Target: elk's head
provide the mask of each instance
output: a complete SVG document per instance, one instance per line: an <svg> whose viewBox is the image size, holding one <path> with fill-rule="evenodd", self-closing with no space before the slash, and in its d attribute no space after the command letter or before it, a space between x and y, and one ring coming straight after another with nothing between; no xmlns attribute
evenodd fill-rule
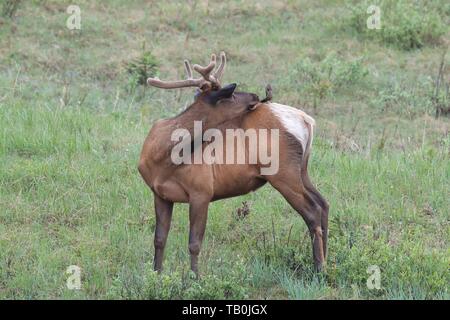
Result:
<svg viewBox="0 0 450 320"><path fill-rule="evenodd" d="M192 68L202 76L198 78L193 78L191 65L188 60L183 61L188 79L183 80L169 81L163 81L157 78L148 78L147 83L152 86L165 89L170 89L188 87L196 87L198 91L192 104L185 110L192 115L193 120L204 121L204 127L213 127L222 123L240 116L255 109L260 101L256 94L235 91L236 87L235 83L221 87L221 81L226 65L226 56L223 51L220 55L220 63L216 69L216 57L213 53L209 64L205 67L195 64Z"/></svg>

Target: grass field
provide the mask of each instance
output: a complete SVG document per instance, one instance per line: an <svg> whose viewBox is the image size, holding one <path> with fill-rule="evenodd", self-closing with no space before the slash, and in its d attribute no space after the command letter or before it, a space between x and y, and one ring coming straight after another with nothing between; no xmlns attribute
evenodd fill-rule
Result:
<svg viewBox="0 0 450 320"><path fill-rule="evenodd" d="M0 17L0 299L108 298L167 299L250 298L269 299L449 299L450 227L450 117L435 118L434 86L444 51L449 42L450 6L447 1L372 1L381 7L382 30L364 30L369 2L345 1L188 1L184 4L173 1L76 1L81 10L81 30L68 30L66 9L72 1L23 1L11 18ZM328 266L323 275L313 273L310 241L305 223L270 185L248 195L211 204L205 240L200 257L201 280L195 280L189 271L187 205L176 205L166 250L165 269L161 277L152 272L154 215L152 195L137 172L138 153L153 121L179 113L193 98L193 90L164 91L140 86L127 70L128 63L150 51L158 65L158 74L165 79L181 77L183 57L205 64L211 52L226 51L229 61L224 81L240 83L238 88L263 95L266 83L272 83L275 101L301 108L316 118L317 127L310 164L310 175L330 204L330 232ZM66 268L72 264L81 267L81 290L68 290ZM372 264L380 268L381 289L369 289L366 284ZM247 200L251 214L239 219L236 211ZM450 68L443 68L444 82L449 82ZM440 94L439 99L448 105L450 98ZM450 52L443 59L448 67Z"/></svg>

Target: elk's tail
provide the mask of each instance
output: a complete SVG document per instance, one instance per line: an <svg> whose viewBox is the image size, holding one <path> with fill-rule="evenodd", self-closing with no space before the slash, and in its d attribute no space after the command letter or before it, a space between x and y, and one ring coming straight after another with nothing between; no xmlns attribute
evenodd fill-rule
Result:
<svg viewBox="0 0 450 320"><path fill-rule="evenodd" d="M302 178L307 177L307 171L308 163L312 145L315 122L315 121L312 117L308 116L303 118L306 124L308 131L308 137L305 149L303 153L303 156L301 164L301 172Z"/></svg>

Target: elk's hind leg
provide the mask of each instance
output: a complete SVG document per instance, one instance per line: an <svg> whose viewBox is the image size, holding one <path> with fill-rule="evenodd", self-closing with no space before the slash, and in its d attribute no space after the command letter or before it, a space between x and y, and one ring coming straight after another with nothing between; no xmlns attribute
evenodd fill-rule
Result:
<svg viewBox="0 0 450 320"><path fill-rule="evenodd" d="M329 206L327 202L318 191L311 182L306 172L302 177L302 181L305 187L314 199L316 203L320 206L322 210L321 215L321 222L323 237L323 248L325 260L327 256L327 250L328 228L328 220Z"/></svg>
<svg viewBox="0 0 450 320"><path fill-rule="evenodd" d="M154 270L160 272L162 269L163 256L167 238L170 228L173 206L173 202L170 202L163 199L156 194L154 194L154 198L156 219L155 231L154 240L155 253L154 258Z"/></svg>
<svg viewBox="0 0 450 320"><path fill-rule="evenodd" d="M294 209L301 215L308 227L311 236L312 242L314 265L319 272L322 268L325 261L324 242L324 238L322 226L322 209L311 194L302 184L300 178L300 174L297 175L298 178L294 178L292 174L283 177L279 175L271 177L267 177L272 186L279 191Z"/></svg>

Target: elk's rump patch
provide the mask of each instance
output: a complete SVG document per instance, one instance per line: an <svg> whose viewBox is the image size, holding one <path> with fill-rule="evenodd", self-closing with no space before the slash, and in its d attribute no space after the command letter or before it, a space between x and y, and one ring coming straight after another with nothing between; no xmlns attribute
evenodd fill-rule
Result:
<svg viewBox="0 0 450 320"><path fill-rule="evenodd" d="M269 103L270 109L274 115L278 118L285 129L301 143L303 150L307 150L308 146L308 141L310 138L310 143L312 143L312 136L313 132L312 129L315 124L315 120L304 112L303 111L290 106L277 103Z"/></svg>

